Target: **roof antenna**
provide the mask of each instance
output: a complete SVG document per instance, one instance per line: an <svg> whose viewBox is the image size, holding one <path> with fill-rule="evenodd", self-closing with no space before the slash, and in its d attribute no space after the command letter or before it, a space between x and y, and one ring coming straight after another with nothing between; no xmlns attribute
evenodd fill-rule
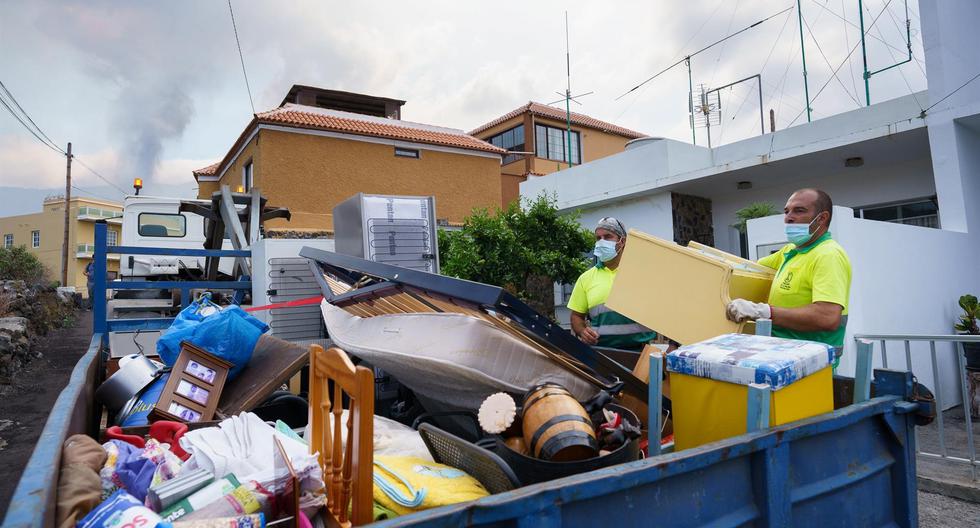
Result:
<svg viewBox="0 0 980 528"><path fill-rule="evenodd" d="M570 102L575 102L580 105L582 104L576 99L594 93L592 90L588 92L573 96L571 95L570 82L570 61L569 40L568 17L568 12L565 10L566 49L566 73L567 79L566 90L564 94L556 91L555 93L564 97L563 98L547 104L551 105L564 101L566 106L566 130L567 134L565 143L566 151L566 160L570 169L572 166L572 155L571 136L572 138L570 111ZM580 144L576 148L581 149ZM581 158L578 162L581 163Z"/></svg>

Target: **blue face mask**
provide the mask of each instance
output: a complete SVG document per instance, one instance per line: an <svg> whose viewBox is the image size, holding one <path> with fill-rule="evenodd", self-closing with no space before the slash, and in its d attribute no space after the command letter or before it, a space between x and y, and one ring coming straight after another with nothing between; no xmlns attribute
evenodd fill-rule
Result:
<svg viewBox="0 0 980 528"><path fill-rule="evenodd" d="M604 263L615 258L617 254L616 247L616 242L608 240L598 240L595 245L594 254L599 260L599 261Z"/></svg>
<svg viewBox="0 0 980 528"><path fill-rule="evenodd" d="M807 224L784 224L785 233L788 241L798 247L806 244L812 238L812 234L810 232L810 227L816 219L816 217Z"/></svg>

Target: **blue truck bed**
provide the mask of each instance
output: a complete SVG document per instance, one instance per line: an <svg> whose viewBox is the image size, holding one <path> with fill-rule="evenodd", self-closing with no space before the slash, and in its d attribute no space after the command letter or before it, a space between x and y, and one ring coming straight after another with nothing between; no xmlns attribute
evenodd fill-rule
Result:
<svg viewBox="0 0 980 528"><path fill-rule="evenodd" d="M918 405L905 400L912 394L911 374L878 369L875 373L875 398L811 419L691 449L522 488L469 503L440 508L383 522L379 526L577 527L606 525L616 528L639 526L667 526L674 528L693 526L917 526L914 420ZM76 433L97 434L98 419L92 393L102 360L102 336L97 333L56 403L12 499L3 527L53 527L61 447L66 437Z"/></svg>

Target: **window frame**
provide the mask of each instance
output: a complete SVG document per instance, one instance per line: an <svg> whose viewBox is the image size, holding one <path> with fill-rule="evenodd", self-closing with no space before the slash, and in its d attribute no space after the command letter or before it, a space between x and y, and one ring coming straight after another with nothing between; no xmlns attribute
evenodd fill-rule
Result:
<svg viewBox="0 0 980 528"><path fill-rule="evenodd" d="M40 230L32 230L31 232L32 248L39 248L40 246Z"/></svg>
<svg viewBox="0 0 980 528"><path fill-rule="evenodd" d="M119 236L117 231L111 229L107 229L107 233L106 242L107 246L118 246L118 236ZM185 230L186 232L186 225Z"/></svg>
<svg viewBox="0 0 980 528"><path fill-rule="evenodd" d="M535 157L577 165L582 164L582 143L581 132L574 129L570 131L574 138L571 143L576 147L572 152L572 156L573 160L566 159L570 151L565 144L568 139L568 132L567 128L561 128L543 123L535 122ZM561 143L561 158L556 158L551 156L552 146L549 140L551 130L556 131L560 131ZM540 138L538 132L539 127L544 130L544 145L540 145Z"/></svg>
<svg viewBox="0 0 980 528"><path fill-rule="evenodd" d="M138 235L142 237L159 238L185 238L187 235L187 220L186 216L180 213L142 212L138 214L137 221L137 229ZM142 229L143 225L142 222L142 218L144 215L165 216L175 216L181 218L182 226L182 235L145 235Z"/></svg>
<svg viewBox="0 0 980 528"><path fill-rule="evenodd" d="M10 234L4 234L4 246L2 246L6 249L9 249L13 247L14 241L14 236L11 232Z"/></svg>
<svg viewBox="0 0 980 528"><path fill-rule="evenodd" d="M857 207L853 208L855 217L863 219L923 227L941 229L941 216L936 195L896 201ZM914 217L902 218L902 207L923 203L932 203L936 210L934 215L919 215ZM881 210L886 209L891 209L895 210L896 218L891 220L879 220L865 217L866 211ZM935 215L936 226L924 226L917 224L910 223L903 221L915 218L930 218Z"/></svg>
<svg viewBox="0 0 980 528"><path fill-rule="evenodd" d="M488 137L483 140L509 152L527 152L527 132L523 123L519 124ZM494 143L495 138L503 138L507 134L512 133L516 139L518 129L522 138L522 142L514 144L508 147L503 146L503 140L501 139L500 144ZM526 154L504 154L501 165L507 165L522 160Z"/></svg>
<svg viewBox="0 0 980 528"><path fill-rule="evenodd" d="M249 158L242 166L242 184L243 192L249 193L254 183L254 168L253 159ZM185 232L186 230L186 224L185 226Z"/></svg>
<svg viewBox="0 0 980 528"><path fill-rule="evenodd" d="M400 157L412 159L421 159L421 150L413 148L406 147L402 147L395 145L393 152L395 157Z"/></svg>

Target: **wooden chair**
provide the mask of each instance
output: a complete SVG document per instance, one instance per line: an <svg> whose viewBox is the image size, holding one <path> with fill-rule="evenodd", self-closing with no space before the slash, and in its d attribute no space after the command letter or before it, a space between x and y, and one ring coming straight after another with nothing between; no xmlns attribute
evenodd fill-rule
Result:
<svg viewBox="0 0 980 528"><path fill-rule="evenodd" d="M327 498L326 525L346 527L371 523L373 519L373 440L374 378L372 370L361 366L355 367L346 353L339 348L334 347L324 350L320 345L312 345L310 349L311 380L310 399L312 425L310 447L312 453L319 452L319 462L323 472ZM342 412L345 393L349 400L347 424L342 424ZM346 446L342 441L342 427L346 427ZM334 385L331 396L330 381Z"/></svg>

